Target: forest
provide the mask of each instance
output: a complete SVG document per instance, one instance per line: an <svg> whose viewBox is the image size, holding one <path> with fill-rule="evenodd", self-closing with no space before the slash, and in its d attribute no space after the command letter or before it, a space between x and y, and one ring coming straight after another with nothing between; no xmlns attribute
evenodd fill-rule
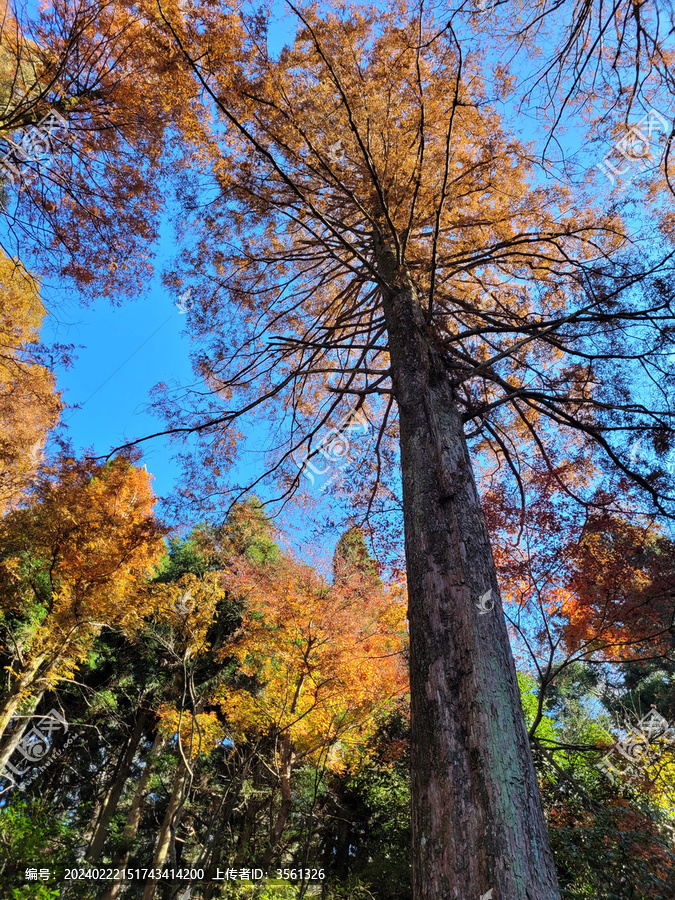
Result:
<svg viewBox="0 0 675 900"><path fill-rule="evenodd" d="M669 0L391 0L369 3L213 0L0 0L0 900L217 900L671 900L675 895L675 11Z"/></svg>

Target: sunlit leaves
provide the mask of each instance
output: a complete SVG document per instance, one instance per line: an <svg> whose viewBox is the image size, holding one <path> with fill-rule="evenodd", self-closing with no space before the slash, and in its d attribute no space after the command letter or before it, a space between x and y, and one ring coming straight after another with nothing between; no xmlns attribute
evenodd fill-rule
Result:
<svg viewBox="0 0 675 900"><path fill-rule="evenodd" d="M401 656L405 638L405 608L402 597L366 580L357 591L354 584L327 585L308 567L286 558L265 570L240 560L227 580L235 590L245 591L248 606L243 625L244 634L222 652L235 656L250 685L225 689L221 702L228 718L241 733L290 733L295 753L308 755L340 740L344 747L364 736L373 725L372 715L376 709L384 709L406 688Z"/></svg>
<svg viewBox="0 0 675 900"><path fill-rule="evenodd" d="M0 293L2 297L0 308L0 514L17 503L42 459L42 449L49 431L57 422L61 407L60 396L55 392L55 376L35 358L35 349L45 311L39 296L38 281L17 261L10 259L0 252Z"/></svg>
<svg viewBox="0 0 675 900"><path fill-rule="evenodd" d="M0 524L3 557L0 575L4 583L3 604L6 610L17 614L23 597L29 604L37 602L46 611L24 650L24 660L16 662L17 671L44 664L42 677L52 682L69 675L88 650L93 639L104 626L117 626L132 634L142 625L145 613L142 587L164 550L163 537L167 530L152 515L155 501L148 472L120 456L104 465L67 458L58 459L38 482L24 508L8 514Z"/></svg>

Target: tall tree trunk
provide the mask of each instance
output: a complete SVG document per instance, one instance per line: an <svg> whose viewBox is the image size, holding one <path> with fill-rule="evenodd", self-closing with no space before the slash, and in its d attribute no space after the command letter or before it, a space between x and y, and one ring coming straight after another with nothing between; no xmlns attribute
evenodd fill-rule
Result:
<svg viewBox="0 0 675 900"><path fill-rule="evenodd" d="M185 795L187 767L185 762L181 757L174 778L174 783L172 792L162 825L156 841L151 868L161 868L165 861L169 850L172 833L175 829L177 816L182 806ZM150 880L146 885L141 900L153 900L157 884Z"/></svg>
<svg viewBox="0 0 675 900"><path fill-rule="evenodd" d="M115 774L99 814L86 857L91 862L97 861L103 849L107 835L110 822L116 810L134 758L141 739L147 718L147 712L146 708L141 708L136 718L135 724L124 751L118 762Z"/></svg>
<svg viewBox="0 0 675 900"><path fill-rule="evenodd" d="M400 416L400 438L410 634L413 895L416 900L477 900L491 889L493 900L559 900L560 895L522 710L513 657L499 597L493 557L450 376L426 326L414 286L406 272L397 271L393 253L381 245L376 248L378 266L387 286L383 291L394 390ZM485 615L477 607L478 600L490 590L497 605Z"/></svg>
<svg viewBox="0 0 675 900"><path fill-rule="evenodd" d="M125 849L115 857L111 867L121 869L126 868L130 855L130 847L137 834L140 824L152 777L162 750L166 742L166 737L157 732L147 758L146 765L140 780L126 819L125 827L122 834ZM111 882L102 895L101 900L116 900L123 887L123 882Z"/></svg>

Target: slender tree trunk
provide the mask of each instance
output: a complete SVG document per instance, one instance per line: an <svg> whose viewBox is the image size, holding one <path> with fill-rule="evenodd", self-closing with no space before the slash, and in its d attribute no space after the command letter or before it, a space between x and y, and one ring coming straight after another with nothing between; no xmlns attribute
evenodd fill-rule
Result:
<svg viewBox="0 0 675 900"><path fill-rule="evenodd" d="M11 757L22 738L30 718L19 720L8 736L5 733L5 739L0 748L0 772L11 758ZM44 689L29 699L24 707L24 714L29 717L33 714L44 694ZM15 712L20 704L20 696L19 701L15 706Z"/></svg>
<svg viewBox="0 0 675 900"><path fill-rule="evenodd" d="M172 833L172 827L175 831L175 821L183 802L185 794L187 767L183 759L181 758L174 777L174 783L172 792L162 825L156 841L151 868L161 868L165 861L169 850ZM149 881L146 885L141 900L153 900L156 889L156 882Z"/></svg>
<svg viewBox="0 0 675 900"><path fill-rule="evenodd" d="M560 895L522 710L514 663L499 595L493 556L449 375L426 327L414 287L406 273L397 271L391 251L377 247L377 263L388 287L383 291L394 391L399 410L401 458L410 633L413 897L417 900L478 900L492 888L492 900L559 900ZM477 601L489 591L486 608L496 601L493 611L482 614Z"/></svg>
<svg viewBox="0 0 675 900"><path fill-rule="evenodd" d="M104 800L100 795L93 804L89 812L87 823L81 835L81 840L76 849L77 859L86 860L88 848L96 831L96 825L104 805Z"/></svg>
<svg viewBox="0 0 675 900"><path fill-rule="evenodd" d="M239 835L236 853L233 865L236 869L249 862L250 856L250 847L258 812L260 810L261 804L259 800L251 798L245 807L244 818Z"/></svg>
<svg viewBox="0 0 675 900"><path fill-rule="evenodd" d="M38 671L45 657L41 656L31 661L18 676L11 680L9 689L0 702L0 739L4 736L13 717L19 708L22 702L26 700L26 692L35 681ZM5 766L16 745L8 752L6 748L8 743L7 741L0 752L0 770ZM37 700L32 706L33 710L37 704ZM40 698L45 691L41 691Z"/></svg>
<svg viewBox="0 0 675 900"><path fill-rule="evenodd" d="M290 810L292 802L291 777L292 765L292 754L290 732L285 732L280 739L280 772L281 804L270 835L269 845L263 856L261 864L264 870L268 868L273 857L275 848L283 832ZM294 704L292 710L296 709Z"/></svg>
<svg viewBox="0 0 675 900"><path fill-rule="evenodd" d="M215 872L220 860L221 842L232 816L253 760L253 756L249 756L237 781L236 786L227 800L217 828L203 850L195 867L209 869ZM218 889L217 882L208 882L204 890L204 900L209 900Z"/></svg>
<svg viewBox="0 0 675 900"><path fill-rule="evenodd" d="M145 767L128 813L122 836L125 848L115 859L112 864L112 868L126 869L130 855L130 847L137 834L140 824L150 786L151 780L160 754L167 739L158 732L150 749ZM111 882L103 894L100 900L116 900L123 887L121 882Z"/></svg>
<svg viewBox="0 0 675 900"><path fill-rule="evenodd" d="M145 709L141 708L136 718L135 725L124 752L118 762L117 769L99 814L86 857L91 862L97 861L103 849L107 835L110 822L115 812L142 736L147 717Z"/></svg>

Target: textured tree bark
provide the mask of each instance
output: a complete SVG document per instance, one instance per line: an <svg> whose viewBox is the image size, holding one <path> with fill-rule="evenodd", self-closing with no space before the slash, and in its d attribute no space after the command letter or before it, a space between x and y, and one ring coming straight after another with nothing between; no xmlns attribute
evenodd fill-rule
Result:
<svg viewBox="0 0 675 900"><path fill-rule="evenodd" d="M112 864L112 868L122 869L126 868L130 854L129 848L138 831L151 781L159 756L166 742L166 738L158 732L155 737L147 759L146 765L140 780L128 814L122 836L127 848L122 853L118 854ZM111 882L102 895L101 900L116 900L123 887L123 882Z"/></svg>
<svg viewBox="0 0 675 900"><path fill-rule="evenodd" d="M398 403L409 608L410 639L413 895L416 900L478 900L492 888L492 900L559 900L560 895L520 701L515 668L499 596L492 551L472 471L461 420L447 370L426 326L414 285L406 273L397 271L391 251L377 247L378 266L388 286L384 293L394 393ZM493 610L482 614L477 601L491 589L485 608L496 602Z"/></svg>
<svg viewBox="0 0 675 900"><path fill-rule="evenodd" d="M89 861L94 862L98 859L103 849L107 835L110 822L116 810L134 758L141 739L146 721L146 710L142 708L136 718L133 731L129 738L124 752L119 760L113 781L108 791L96 822L93 836L86 857Z"/></svg>

